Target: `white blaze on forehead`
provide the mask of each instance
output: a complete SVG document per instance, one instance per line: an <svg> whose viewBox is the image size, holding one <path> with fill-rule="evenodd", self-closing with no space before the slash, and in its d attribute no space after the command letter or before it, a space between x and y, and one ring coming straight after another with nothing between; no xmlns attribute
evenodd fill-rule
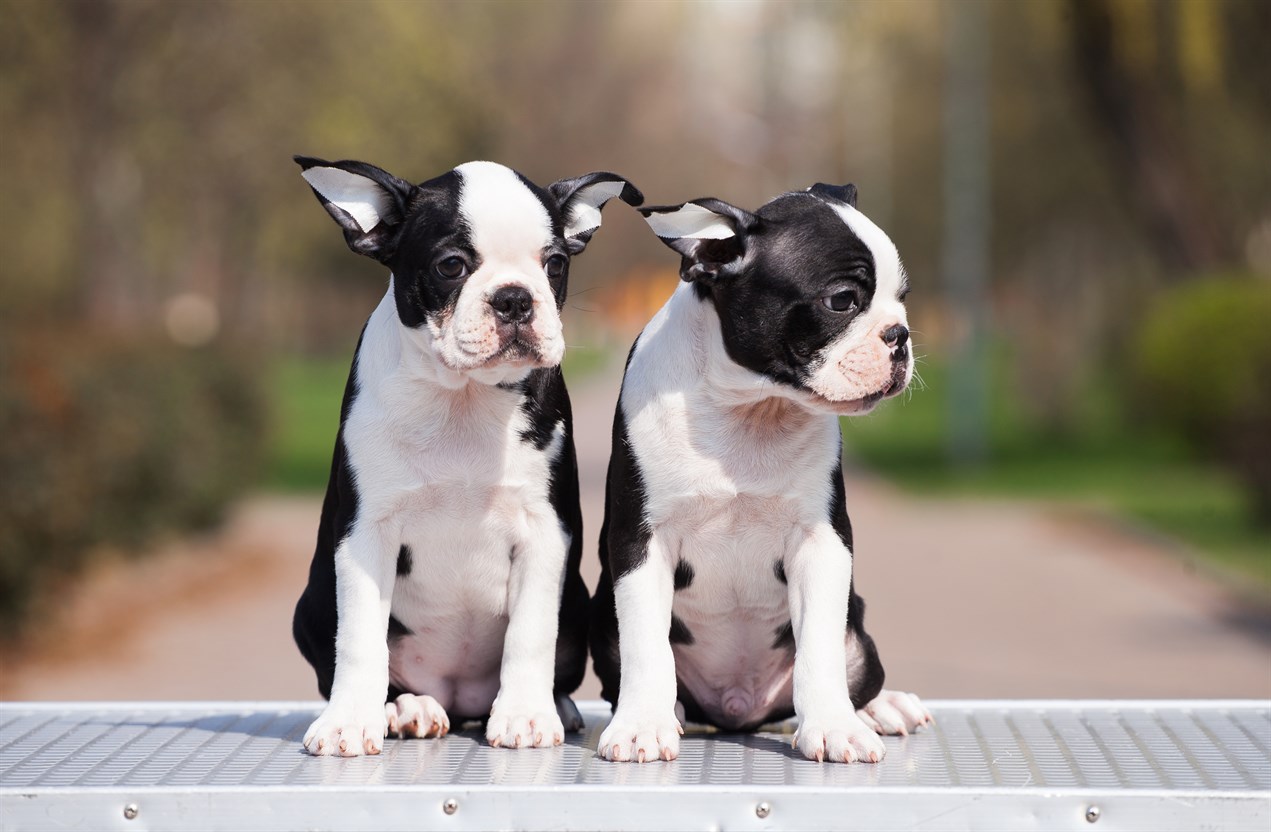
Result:
<svg viewBox="0 0 1271 832"><path fill-rule="evenodd" d="M830 204L855 235L865 243L873 255L876 279L875 298L896 298L903 282L903 272L898 252L894 244L887 235L865 215L853 207L843 204Z"/></svg>
<svg viewBox="0 0 1271 832"><path fill-rule="evenodd" d="M543 203L512 170L496 163L478 161L460 165L455 171L461 175L460 213L467 220L474 247L484 260L495 258L519 261L531 256L536 260L541 252L552 240L551 220Z"/></svg>

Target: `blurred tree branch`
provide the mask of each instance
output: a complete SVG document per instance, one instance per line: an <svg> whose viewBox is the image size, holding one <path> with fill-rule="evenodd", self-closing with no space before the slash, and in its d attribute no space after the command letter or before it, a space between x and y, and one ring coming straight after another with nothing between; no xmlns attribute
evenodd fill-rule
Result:
<svg viewBox="0 0 1271 832"><path fill-rule="evenodd" d="M1072 47L1080 81L1112 162L1111 167L1123 185L1150 240L1171 274L1202 271L1228 265L1237 257L1236 241L1208 182L1202 176L1183 135L1169 117L1167 103L1170 91L1166 73L1162 70L1156 45L1159 15L1172 8L1112 0L1069 0ZM1192 46L1191 52L1211 56L1215 50ZM1194 31L1188 34L1193 40L1204 35Z"/></svg>

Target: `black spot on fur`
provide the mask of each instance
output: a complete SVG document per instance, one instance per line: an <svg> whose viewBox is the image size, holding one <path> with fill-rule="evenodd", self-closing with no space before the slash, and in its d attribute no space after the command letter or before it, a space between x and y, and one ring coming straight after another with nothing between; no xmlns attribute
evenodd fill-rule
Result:
<svg viewBox="0 0 1271 832"><path fill-rule="evenodd" d="M669 639L672 644L681 644L690 645L694 643L694 638L691 632L683 622L676 616L672 614L669 635Z"/></svg>
<svg viewBox="0 0 1271 832"><path fill-rule="evenodd" d="M775 634L775 639L772 644L772 649L786 649L793 650L795 646L795 642L792 623L788 621L784 624L776 629Z"/></svg>
<svg viewBox="0 0 1271 832"><path fill-rule="evenodd" d="M412 631L404 625L394 616L390 615L387 628L388 638L391 642L394 638L398 638L412 634Z"/></svg>
<svg viewBox="0 0 1271 832"><path fill-rule="evenodd" d="M674 588L676 591L684 589L691 585L694 577L694 571L691 566L685 560L680 560L678 563L674 573Z"/></svg>
<svg viewBox="0 0 1271 832"><path fill-rule="evenodd" d="M783 560L779 559L774 562L774 574L778 581L784 585L788 583Z"/></svg>
<svg viewBox="0 0 1271 832"><path fill-rule="evenodd" d="M399 550L396 566L396 574L399 576L405 576L410 574L413 566L413 557L412 552L409 546L403 544Z"/></svg>
<svg viewBox="0 0 1271 832"><path fill-rule="evenodd" d="M519 435L522 440L533 444L536 450L543 451L550 445L559 428L563 429L566 415L563 396L558 392L564 389L563 380L559 367L537 369L531 372L525 380L509 389L517 390L523 397L521 408L528 422L527 426Z"/></svg>

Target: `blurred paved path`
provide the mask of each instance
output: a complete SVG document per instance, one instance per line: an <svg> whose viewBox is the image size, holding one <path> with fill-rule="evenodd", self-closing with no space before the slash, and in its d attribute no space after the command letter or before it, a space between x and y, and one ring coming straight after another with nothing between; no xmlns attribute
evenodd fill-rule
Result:
<svg viewBox="0 0 1271 832"><path fill-rule="evenodd" d="M858 588L869 603L868 628L878 642L891 684L931 697L1271 697L1271 615L1236 604L1224 588L1189 571L1183 561L1145 538L1097 521L1032 505L971 500L921 500L898 493L877 479L852 475L846 487L856 538ZM3 699L309 699L317 696L313 678L290 639L290 611L304 581L320 508L318 499L267 497L246 500L223 532L206 540L181 543L155 558L101 570L69 595L66 625L26 657L6 657L0 692ZM604 377L574 393L586 525L585 578L593 586L598 569L595 551L617 378ZM580 696L595 697L599 689L590 673Z"/></svg>

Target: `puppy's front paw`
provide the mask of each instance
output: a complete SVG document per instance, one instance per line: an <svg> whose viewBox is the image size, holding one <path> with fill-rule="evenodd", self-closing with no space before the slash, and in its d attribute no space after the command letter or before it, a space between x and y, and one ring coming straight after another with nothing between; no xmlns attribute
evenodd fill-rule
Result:
<svg viewBox="0 0 1271 832"><path fill-rule="evenodd" d="M401 695L394 701L386 703L385 710L388 733L395 733L404 738L409 737L421 738L446 736L450 729L450 721L443 707L431 696L406 693Z"/></svg>
<svg viewBox="0 0 1271 832"><path fill-rule="evenodd" d="M598 754L607 760L643 762L658 760L672 761L678 757L679 742L683 729L672 712L661 718L638 717L633 719L618 710L601 736L598 747Z"/></svg>
<svg viewBox="0 0 1271 832"><path fill-rule="evenodd" d="M512 748L531 747L549 747L561 745L564 737L564 726L553 704L549 700L544 707L502 706L496 702L487 725L486 737L491 746Z"/></svg>
<svg viewBox="0 0 1271 832"><path fill-rule="evenodd" d="M331 755L346 756L374 755L381 753L387 725L384 708L378 704L365 707L356 707L328 704L321 715L313 722L304 736L303 745L310 754L321 756Z"/></svg>
<svg viewBox="0 0 1271 832"><path fill-rule="evenodd" d="M848 711L841 715L827 718L811 717L802 720L795 734L793 745L807 758L818 761L845 762L880 762L885 755L885 748L881 738L854 712Z"/></svg>
<svg viewBox="0 0 1271 832"><path fill-rule="evenodd" d="M906 736L909 732L934 722L932 715L915 694L898 691L894 691L883 689L878 696L857 713L863 721L880 734Z"/></svg>

